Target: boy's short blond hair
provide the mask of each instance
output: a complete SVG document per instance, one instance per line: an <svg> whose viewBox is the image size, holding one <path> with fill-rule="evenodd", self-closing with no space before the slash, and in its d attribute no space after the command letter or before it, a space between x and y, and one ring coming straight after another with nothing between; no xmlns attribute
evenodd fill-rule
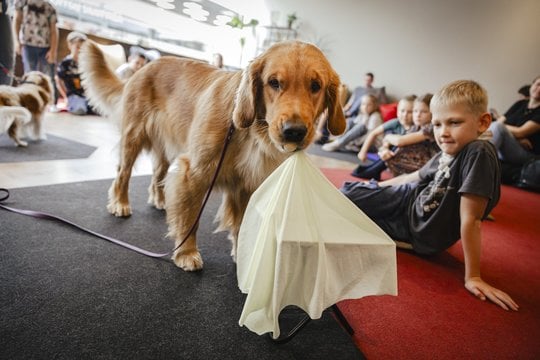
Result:
<svg viewBox="0 0 540 360"><path fill-rule="evenodd" d="M430 107L432 111L434 107L442 106L448 106L463 105L467 107L471 113L478 115L487 112L488 100L487 92L481 85L474 81L470 80L457 80L446 85L432 96Z"/></svg>

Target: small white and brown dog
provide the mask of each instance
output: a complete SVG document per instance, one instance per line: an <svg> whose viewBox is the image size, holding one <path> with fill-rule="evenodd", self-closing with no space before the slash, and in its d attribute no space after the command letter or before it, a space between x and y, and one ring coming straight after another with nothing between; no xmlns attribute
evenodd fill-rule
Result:
<svg viewBox="0 0 540 360"><path fill-rule="evenodd" d="M21 80L20 85L15 87L4 85L0 85L0 130L7 133L9 137L13 139L17 146L27 146L26 142L19 139L24 135L34 140L41 139L46 139L43 127L44 114L48 105L51 101L53 97L53 88L49 76L41 72L33 71L24 75Z"/></svg>

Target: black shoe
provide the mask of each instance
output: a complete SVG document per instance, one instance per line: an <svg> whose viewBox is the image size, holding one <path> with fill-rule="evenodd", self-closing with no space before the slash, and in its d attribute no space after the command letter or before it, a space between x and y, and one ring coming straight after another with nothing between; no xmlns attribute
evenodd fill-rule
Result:
<svg viewBox="0 0 540 360"><path fill-rule="evenodd" d="M327 136L323 136L318 140L314 142L317 144L322 145L326 144L329 140L329 137Z"/></svg>
<svg viewBox="0 0 540 360"><path fill-rule="evenodd" d="M367 179L374 179L378 181L381 179L381 172L386 169L386 165L384 161L380 160L379 160L374 163L368 167L360 170L361 171L356 171L361 167L360 165L358 168L350 174L356 177Z"/></svg>
<svg viewBox="0 0 540 360"><path fill-rule="evenodd" d="M359 174L365 171L369 168L370 165L358 165L351 173L351 175L357 177L362 177Z"/></svg>

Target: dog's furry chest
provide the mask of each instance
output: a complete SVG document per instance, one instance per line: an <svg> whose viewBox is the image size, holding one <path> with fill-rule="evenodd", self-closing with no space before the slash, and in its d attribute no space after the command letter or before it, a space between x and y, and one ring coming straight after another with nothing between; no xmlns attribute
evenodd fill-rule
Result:
<svg viewBox="0 0 540 360"><path fill-rule="evenodd" d="M255 191L260 185L290 154L281 153L272 145L265 144L266 146L259 144L255 144L252 148L241 153L236 164L236 171L243 180L245 188L250 192Z"/></svg>

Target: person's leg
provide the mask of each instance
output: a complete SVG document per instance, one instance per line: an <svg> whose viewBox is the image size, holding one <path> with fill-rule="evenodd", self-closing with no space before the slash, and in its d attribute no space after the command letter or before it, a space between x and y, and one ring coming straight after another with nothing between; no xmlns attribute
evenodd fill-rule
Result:
<svg viewBox="0 0 540 360"><path fill-rule="evenodd" d="M38 64L38 50L40 49L32 46L24 45L22 47L22 60L23 64L24 72L25 73L32 71L37 70Z"/></svg>
<svg viewBox="0 0 540 360"><path fill-rule="evenodd" d="M58 101L60 94L59 96L59 91L56 84L55 78L56 68L56 64L52 63L48 64L48 70L47 74L49 75L54 92L54 98L52 103L53 109L50 110L57 111L59 111L56 109L56 105Z"/></svg>
<svg viewBox="0 0 540 360"><path fill-rule="evenodd" d="M489 128L493 135L489 141L496 147L500 160L506 162L514 164L523 164L535 157L534 155L521 146L521 145L518 141L502 122L493 122Z"/></svg>
<svg viewBox="0 0 540 360"><path fill-rule="evenodd" d="M347 124L345 133L332 142L324 145L322 149L326 151L333 151L345 149L345 145L366 133L367 131L366 127L362 124L354 124L354 118L346 118Z"/></svg>
<svg viewBox="0 0 540 360"><path fill-rule="evenodd" d="M398 240L407 241L411 239L409 228L408 218L409 196L414 190L414 185L410 184L406 184L398 186L390 186L381 188L376 185L371 183L355 182L345 182L340 191L348 198L373 221L394 240Z"/></svg>
<svg viewBox="0 0 540 360"><path fill-rule="evenodd" d="M339 138L335 141L338 141L340 145L340 148L342 148L350 142L354 140L367 133L367 128L362 124L353 124L346 133L345 133Z"/></svg>
<svg viewBox="0 0 540 360"><path fill-rule="evenodd" d="M360 165L356 168L355 168L351 174L353 176L366 179L371 179L380 180L381 176L381 172L387 168L386 164L383 160L379 160L368 166L364 166Z"/></svg>
<svg viewBox="0 0 540 360"><path fill-rule="evenodd" d="M13 73L14 61L14 48L11 22L9 17L4 13L0 15L0 62L5 69L0 69L0 85L12 85L12 78L9 72Z"/></svg>
<svg viewBox="0 0 540 360"><path fill-rule="evenodd" d="M47 60L46 55L49 49L50 48L36 48L37 61L37 65L36 70L37 70L46 74L50 74L50 65Z"/></svg>

